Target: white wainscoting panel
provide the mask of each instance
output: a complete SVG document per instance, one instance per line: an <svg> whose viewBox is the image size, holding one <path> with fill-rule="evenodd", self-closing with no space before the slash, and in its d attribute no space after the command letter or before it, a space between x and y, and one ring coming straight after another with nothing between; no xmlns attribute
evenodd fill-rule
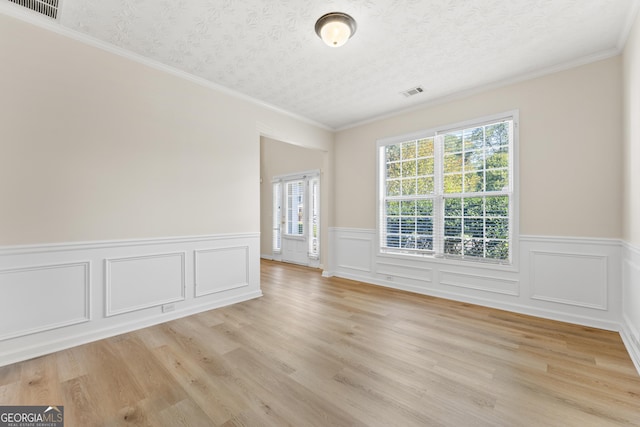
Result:
<svg viewBox="0 0 640 427"><path fill-rule="evenodd" d="M367 273L372 273L373 242L369 233L364 233L357 231L347 229L343 229L341 233L336 236L338 241L335 247L335 257L337 268Z"/></svg>
<svg viewBox="0 0 640 427"><path fill-rule="evenodd" d="M627 243L624 248L623 275L623 286L622 325L621 336L638 372L640 373L640 248Z"/></svg>
<svg viewBox="0 0 640 427"><path fill-rule="evenodd" d="M519 281L515 279L509 279L493 276L486 274L474 274L464 273L440 269L440 283L443 285L458 287L515 296L519 296Z"/></svg>
<svg viewBox="0 0 640 427"><path fill-rule="evenodd" d="M608 260L606 255L599 255L541 251L534 250L530 252L531 272L531 298L548 301L603 310L607 310L608 279L607 270Z"/></svg>
<svg viewBox="0 0 640 427"><path fill-rule="evenodd" d="M415 281L428 283L433 282L433 269L426 267L402 264L386 261L376 261L377 274L384 276L388 280L392 280L396 278L407 279Z"/></svg>
<svg viewBox="0 0 640 427"><path fill-rule="evenodd" d="M144 309L169 303L185 300L185 252L107 259L105 261L106 305L106 316L110 316Z"/></svg>
<svg viewBox="0 0 640 427"><path fill-rule="evenodd" d="M519 254L514 254L515 264L510 266L448 260L429 257L403 256L380 254L376 246L376 229L331 228L329 232L330 247L334 248L327 274L404 290L507 310L530 315L616 331L620 330L622 300L621 296L622 242L615 239L603 239L536 236L519 236Z"/></svg>
<svg viewBox="0 0 640 427"><path fill-rule="evenodd" d="M12 363L204 311L260 297L260 233L244 233L201 236L174 237L149 239L0 247L0 366Z"/></svg>
<svg viewBox="0 0 640 427"><path fill-rule="evenodd" d="M0 270L0 311L1 315L0 328L0 341L24 335L33 334L89 321L90 317L90 262L85 262L35 266Z"/></svg>
<svg viewBox="0 0 640 427"><path fill-rule="evenodd" d="M249 246L241 246L239 247L227 247L212 249L195 250L195 293L196 297L207 295L247 286L249 285Z"/></svg>

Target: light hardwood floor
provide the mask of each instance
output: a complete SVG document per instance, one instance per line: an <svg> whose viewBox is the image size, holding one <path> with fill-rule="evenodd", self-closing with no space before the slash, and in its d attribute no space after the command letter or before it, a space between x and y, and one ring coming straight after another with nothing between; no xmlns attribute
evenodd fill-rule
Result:
<svg viewBox="0 0 640 427"><path fill-rule="evenodd" d="M388 289L337 278L322 278L317 270L265 261L261 265L264 297L0 368L0 404L64 405L67 427L138 425L151 426L457 426L591 426L640 425L640 379L617 333L562 323Z"/></svg>

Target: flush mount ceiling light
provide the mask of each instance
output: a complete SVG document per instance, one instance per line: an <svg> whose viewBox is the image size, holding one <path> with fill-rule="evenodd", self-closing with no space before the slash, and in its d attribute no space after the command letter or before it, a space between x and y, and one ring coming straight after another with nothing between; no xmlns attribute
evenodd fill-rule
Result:
<svg viewBox="0 0 640 427"><path fill-rule="evenodd" d="M315 30L319 37L328 45L332 47L339 47L345 44L356 31L357 26L355 21L350 15L339 12L332 12L324 15L318 19L315 25Z"/></svg>

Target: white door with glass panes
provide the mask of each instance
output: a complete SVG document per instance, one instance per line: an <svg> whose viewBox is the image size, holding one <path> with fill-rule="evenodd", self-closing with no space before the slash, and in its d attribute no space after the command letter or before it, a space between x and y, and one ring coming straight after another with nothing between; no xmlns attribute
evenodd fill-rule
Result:
<svg viewBox="0 0 640 427"><path fill-rule="evenodd" d="M319 190L319 170L287 176L275 177L273 181L273 251L276 259L292 263L315 266L319 265Z"/></svg>

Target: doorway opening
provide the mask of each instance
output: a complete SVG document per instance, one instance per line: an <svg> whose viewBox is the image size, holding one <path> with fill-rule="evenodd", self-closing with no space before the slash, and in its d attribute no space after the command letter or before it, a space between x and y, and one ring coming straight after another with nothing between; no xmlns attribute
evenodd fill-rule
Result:
<svg viewBox="0 0 640 427"><path fill-rule="evenodd" d="M274 177L272 181L273 191L273 207L272 252L275 260L315 267L319 267L320 249L320 170L303 172Z"/></svg>

